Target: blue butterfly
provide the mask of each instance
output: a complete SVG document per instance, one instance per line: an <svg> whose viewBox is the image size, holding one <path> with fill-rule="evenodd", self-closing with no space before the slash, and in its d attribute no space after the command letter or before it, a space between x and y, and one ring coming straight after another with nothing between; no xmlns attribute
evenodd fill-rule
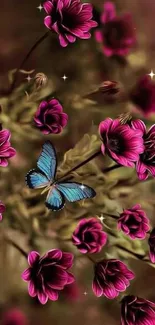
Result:
<svg viewBox="0 0 155 325"><path fill-rule="evenodd" d="M45 188L42 193L48 191L48 192L45 204L48 208L54 211L59 210L63 208L65 204L65 200L68 200L70 202L75 202L83 199L90 198L94 197L96 194L94 190L90 187L86 185L75 182L67 182L69 181L60 182L55 180L56 173L57 167L57 159L55 149L49 140L44 143L41 154L37 162L37 169L30 170L26 177L26 182L29 188Z"/></svg>

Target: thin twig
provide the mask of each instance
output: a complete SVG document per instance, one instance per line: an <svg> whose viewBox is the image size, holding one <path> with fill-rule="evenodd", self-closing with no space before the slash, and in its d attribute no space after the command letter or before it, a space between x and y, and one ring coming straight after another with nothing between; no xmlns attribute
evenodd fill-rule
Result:
<svg viewBox="0 0 155 325"><path fill-rule="evenodd" d="M21 254L27 258L28 256L28 254L16 243L9 238L7 237L5 237L5 241L10 244L14 247L20 252L21 252Z"/></svg>

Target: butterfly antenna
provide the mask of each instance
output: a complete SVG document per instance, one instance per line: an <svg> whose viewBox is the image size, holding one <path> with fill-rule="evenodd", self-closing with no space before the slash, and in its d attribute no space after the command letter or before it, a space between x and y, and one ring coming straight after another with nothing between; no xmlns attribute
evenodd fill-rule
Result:
<svg viewBox="0 0 155 325"><path fill-rule="evenodd" d="M48 186L41 192L41 196L42 195L47 192L50 188L52 186Z"/></svg>

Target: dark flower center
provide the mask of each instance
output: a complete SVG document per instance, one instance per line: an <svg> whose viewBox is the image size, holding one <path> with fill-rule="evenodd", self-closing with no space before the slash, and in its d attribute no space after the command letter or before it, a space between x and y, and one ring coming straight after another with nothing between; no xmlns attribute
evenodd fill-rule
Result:
<svg viewBox="0 0 155 325"><path fill-rule="evenodd" d="M62 24L68 28L72 28L76 27L78 23L77 16L74 15L69 13L70 12L65 11L67 12L63 12L63 17Z"/></svg>
<svg viewBox="0 0 155 325"><path fill-rule="evenodd" d="M93 236L90 232L86 232L84 238L85 241L89 243L90 243L94 240Z"/></svg>
<svg viewBox="0 0 155 325"><path fill-rule="evenodd" d="M56 122L55 116L53 116L53 115L49 113L49 114L46 115L45 122L50 125L51 125L51 124Z"/></svg>
<svg viewBox="0 0 155 325"><path fill-rule="evenodd" d="M124 143L122 139L123 138L110 137L110 139L108 141L109 149L114 152L118 154L119 153L123 151L124 147Z"/></svg>
<svg viewBox="0 0 155 325"><path fill-rule="evenodd" d="M120 46L122 41L124 37L124 27L122 23L122 22L111 21L107 23L106 22L104 29L104 33L105 41L108 46L112 46L112 47L116 48Z"/></svg>
<svg viewBox="0 0 155 325"><path fill-rule="evenodd" d="M132 232L137 231L137 227L138 229L140 225L140 223L142 223L142 221L140 222L136 220L135 216L134 215L130 215L129 218L125 223L130 229L131 230L132 228ZM134 226L133 230L132 227L132 226Z"/></svg>

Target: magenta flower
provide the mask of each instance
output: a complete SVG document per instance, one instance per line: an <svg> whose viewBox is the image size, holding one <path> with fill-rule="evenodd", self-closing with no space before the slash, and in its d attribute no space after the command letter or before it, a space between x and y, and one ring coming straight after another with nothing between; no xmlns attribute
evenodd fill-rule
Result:
<svg viewBox="0 0 155 325"><path fill-rule="evenodd" d="M43 6L48 16L45 17L44 23L46 27L55 32L59 35L59 42L62 47L66 47L70 43L74 43L76 40L76 38L85 39L91 38L90 29L97 26L97 23L92 19L93 15L92 11L93 9L91 3L84 3L82 4L80 0L52 0L50 1L44 1Z"/></svg>
<svg viewBox="0 0 155 325"><path fill-rule="evenodd" d="M28 282L28 292L31 297L37 297L41 304L45 304L49 299L53 301L57 300L59 291L64 289L65 286L73 282L74 282L74 278L72 274L67 271L72 266L73 262L73 254L64 252L58 249L54 249L49 251L41 258L39 253L34 251L30 252L28 256L28 262L30 267L23 272L22 277L23 280Z"/></svg>
<svg viewBox="0 0 155 325"><path fill-rule="evenodd" d="M135 87L131 92L130 94L130 98L135 105L138 109L145 117L149 117L152 113L155 113L155 82L153 82L149 76L146 75L141 78L140 78Z"/></svg>
<svg viewBox="0 0 155 325"><path fill-rule="evenodd" d="M10 140L11 134L9 130L5 129L1 130L0 131L0 166L4 167L8 166L8 159L14 156L15 156L16 152L14 148L11 147Z"/></svg>
<svg viewBox="0 0 155 325"><path fill-rule="evenodd" d="M2 202L1 200L0 203L0 222L2 219L2 215L4 211L5 213L5 206Z"/></svg>
<svg viewBox="0 0 155 325"><path fill-rule="evenodd" d="M8 310L3 316L1 325L28 325L28 321L25 315L21 310L16 308L11 308L13 309Z"/></svg>
<svg viewBox="0 0 155 325"><path fill-rule="evenodd" d="M148 241L150 249L150 254L149 252L150 259L152 263L155 263L155 227L151 232L150 236Z"/></svg>
<svg viewBox="0 0 155 325"><path fill-rule="evenodd" d="M135 45L136 41L135 31L130 14L125 14L119 17L116 14L115 5L111 2L105 2L104 4L104 8L103 12L101 16L101 24L103 24L97 31L96 29L95 35L96 41L102 44L103 46L103 52L106 56L110 56L114 55L123 56L127 55L132 47Z"/></svg>
<svg viewBox="0 0 155 325"><path fill-rule="evenodd" d="M121 124L120 120L118 119L113 120L109 118L107 118L107 119L101 122L99 126L99 132L103 143L101 147L101 150L104 155L106 153L119 164L121 165L130 167L134 167L134 162L136 162L139 158L139 154L143 153L144 149L143 139L142 137L143 135L141 130L134 130L127 124Z"/></svg>
<svg viewBox="0 0 155 325"><path fill-rule="evenodd" d="M106 244L107 238L107 234L102 230L102 226L100 222L95 218L90 218L88 219L82 219L78 224L74 232L73 231L72 241L75 246L79 249L81 253L97 253L101 251L102 247Z"/></svg>
<svg viewBox="0 0 155 325"><path fill-rule="evenodd" d="M42 101L37 110L34 117L34 120L36 127L40 129L42 133L47 134L57 134L61 132L63 128L67 125L68 120L68 116L67 114L63 112L63 108L59 101L57 99L53 99L49 101Z"/></svg>
<svg viewBox="0 0 155 325"><path fill-rule="evenodd" d="M149 174L150 173L154 178L155 176L155 123L147 132L145 124L140 120L136 120L132 122L132 126L134 130L139 130L143 133L144 147L145 147L144 151L139 157L139 158L136 163L136 168L139 180L145 180L148 178Z"/></svg>
<svg viewBox="0 0 155 325"><path fill-rule="evenodd" d="M113 259L109 259L111 260L104 260L100 262L95 265L95 274L92 287L94 294L98 297L102 296L103 295L109 299L113 299L116 298L119 294L119 292L124 292L126 289L130 284L130 280L131 280L135 277L133 272L127 268L127 267L124 263L119 260Z"/></svg>
<svg viewBox="0 0 155 325"><path fill-rule="evenodd" d="M121 230L128 236L132 239L143 239L145 238L147 233L150 229L150 223L148 218L145 212L142 210L140 205L138 204L129 209L124 210L120 215L119 219L118 220L118 229Z"/></svg>
<svg viewBox="0 0 155 325"><path fill-rule="evenodd" d="M121 325L154 325L155 323L155 303L145 299L137 297L132 295L133 296L126 296L122 299L121 306Z"/></svg>

